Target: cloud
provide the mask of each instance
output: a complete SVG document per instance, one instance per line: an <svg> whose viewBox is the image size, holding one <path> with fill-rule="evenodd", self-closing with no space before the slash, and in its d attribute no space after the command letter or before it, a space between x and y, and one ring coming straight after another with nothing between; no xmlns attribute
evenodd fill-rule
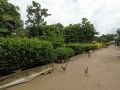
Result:
<svg viewBox="0 0 120 90"><path fill-rule="evenodd" d="M120 27L120 5L120 1L118 0L58 0L34 0L38 2L42 5L42 7L49 9L49 13L52 14L52 15L46 18L48 24L58 23L59 22L65 25L69 25L71 23L77 23L81 22L81 18L85 17L89 19L95 26L96 30L100 32L102 34L111 33L115 33L116 28L119 27ZM20 12L21 14L22 19L25 21L27 19L26 16L27 13L26 12L27 5L30 5L32 1L32 0L10 0L8 1L14 4L19 6L21 10Z"/></svg>

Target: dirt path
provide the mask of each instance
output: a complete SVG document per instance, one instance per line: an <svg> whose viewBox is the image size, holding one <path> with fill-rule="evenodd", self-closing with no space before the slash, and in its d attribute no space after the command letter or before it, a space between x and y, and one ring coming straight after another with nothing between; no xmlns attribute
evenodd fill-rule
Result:
<svg viewBox="0 0 120 90"><path fill-rule="evenodd" d="M64 72L61 70L60 65L54 65L55 67L55 71L51 74L43 76L40 76L33 80L27 83L22 84L11 87L5 90L120 90L120 57L118 57L120 54L120 48L118 51L118 48L113 46L112 46L111 47L99 50L94 52L91 57L88 58L85 54L81 55L78 56L73 59L76 59L68 63L68 67L66 71ZM85 68L88 67L89 69L88 76L85 75L83 71L84 67Z"/></svg>

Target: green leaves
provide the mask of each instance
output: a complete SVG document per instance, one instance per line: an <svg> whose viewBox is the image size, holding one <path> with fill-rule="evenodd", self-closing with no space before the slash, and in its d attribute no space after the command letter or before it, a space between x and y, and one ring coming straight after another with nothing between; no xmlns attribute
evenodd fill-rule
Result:
<svg viewBox="0 0 120 90"><path fill-rule="evenodd" d="M116 32L118 36L116 38L116 42L117 46L120 46L120 28L118 28Z"/></svg>
<svg viewBox="0 0 120 90"><path fill-rule="evenodd" d="M94 36L97 34L98 34L95 29L93 24L90 23L90 20L89 22L87 18L83 18L82 21L82 23L81 24L77 23L79 24L73 24L75 25L70 24L69 26L65 27L64 32L65 42L68 43L89 43L93 41L94 40Z"/></svg>
<svg viewBox="0 0 120 90"><path fill-rule="evenodd" d="M44 30L44 36L42 37L41 38L45 40L50 41L54 47L54 48L61 47L64 43L63 30L63 25L59 23L51 25L47 25Z"/></svg>
<svg viewBox="0 0 120 90"><path fill-rule="evenodd" d="M52 55L53 51L52 53L53 48L51 44L52 43L50 43L46 41L41 41L37 39L33 38L35 39L21 38L1 38L0 41L0 67L3 71L5 66L5 68L10 68L14 69L12 71L20 69L26 69L41 65L47 64L53 61L51 60L54 59ZM15 68L12 68L13 67Z"/></svg>
<svg viewBox="0 0 120 90"><path fill-rule="evenodd" d="M74 50L76 55L79 54L83 53L84 52L88 52L89 50L93 50L98 49L102 47L102 44L98 43L94 43L96 44L66 44L66 47L71 48Z"/></svg>
<svg viewBox="0 0 120 90"><path fill-rule="evenodd" d="M21 22L20 13L18 11L18 7L13 5L13 4L7 2L9 1L6 0L0 0L0 28L7 28L9 32L8 34L7 32L7 35L11 35L9 34L15 31L15 30L21 27ZM2 32L1 34L3 34Z"/></svg>
<svg viewBox="0 0 120 90"><path fill-rule="evenodd" d="M48 9L42 8L41 9L41 5L38 3L34 1L31 3L33 4L28 6L26 12L27 10L28 16L27 14L28 20L26 21L27 29L31 30L30 31L30 36L36 37L34 36L39 36L43 35L44 28L46 24L46 21L44 21L44 18L48 16L49 16L51 15L47 13L48 11Z"/></svg>
<svg viewBox="0 0 120 90"><path fill-rule="evenodd" d="M120 35L120 29L118 28L116 32L117 32L118 35Z"/></svg>
<svg viewBox="0 0 120 90"><path fill-rule="evenodd" d="M74 43L79 42L79 35L81 32L80 33L81 25L79 24L73 24L75 25L70 24L70 25L64 28L64 34L65 42L68 43Z"/></svg>
<svg viewBox="0 0 120 90"><path fill-rule="evenodd" d="M61 63L63 59L65 61L69 60L69 58L75 55L75 54L74 50L70 48L65 48L61 47L56 49L55 48L55 52L57 56L56 62L60 63L60 61Z"/></svg>

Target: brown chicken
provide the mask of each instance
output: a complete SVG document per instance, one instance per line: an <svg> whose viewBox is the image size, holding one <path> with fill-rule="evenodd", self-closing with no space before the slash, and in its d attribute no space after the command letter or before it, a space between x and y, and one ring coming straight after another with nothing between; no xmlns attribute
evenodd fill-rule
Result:
<svg viewBox="0 0 120 90"><path fill-rule="evenodd" d="M62 70L66 71L65 70L67 69L67 65L63 66L61 66Z"/></svg>
<svg viewBox="0 0 120 90"><path fill-rule="evenodd" d="M85 69L84 70L85 75L89 74L88 73L88 67Z"/></svg>

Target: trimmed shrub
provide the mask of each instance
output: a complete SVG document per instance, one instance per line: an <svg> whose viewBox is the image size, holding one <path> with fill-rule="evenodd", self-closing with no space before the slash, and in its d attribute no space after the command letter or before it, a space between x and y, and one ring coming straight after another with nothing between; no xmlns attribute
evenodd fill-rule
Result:
<svg viewBox="0 0 120 90"><path fill-rule="evenodd" d="M65 48L62 47L55 49L55 52L57 56L56 62L58 63L63 62L64 59L64 62L68 61L70 58L71 57L75 55L75 54L74 50L70 48Z"/></svg>
<svg viewBox="0 0 120 90"><path fill-rule="evenodd" d="M76 56L78 54L84 53L82 52L84 51L80 44L66 44L67 49L68 48L72 48L75 52Z"/></svg>
<svg viewBox="0 0 120 90"><path fill-rule="evenodd" d="M99 49L103 47L102 44L103 43L95 43L97 44L93 44L95 45L95 49Z"/></svg>
<svg viewBox="0 0 120 90"><path fill-rule="evenodd" d="M64 45L64 41L63 38L56 37L52 36L53 37L47 36L40 36L39 39L42 40L48 41L51 42L52 46L53 44L54 49L61 47L65 46Z"/></svg>
<svg viewBox="0 0 120 90"><path fill-rule="evenodd" d="M102 44L97 43L95 44L66 44L66 47L71 48L74 50L76 55L79 54L83 53L84 52L88 52L89 50L93 50L98 49L102 47Z"/></svg>
<svg viewBox="0 0 120 90"><path fill-rule="evenodd" d="M107 43L103 43L103 47L106 48L112 44L109 42Z"/></svg>
<svg viewBox="0 0 120 90"><path fill-rule="evenodd" d="M35 39L21 38L1 38L0 41L0 73L5 72L14 72L16 70L22 69L22 70L38 66L50 63L55 57L55 56L52 50L53 50L53 46L49 42L45 41L41 41L37 39L33 38Z"/></svg>

